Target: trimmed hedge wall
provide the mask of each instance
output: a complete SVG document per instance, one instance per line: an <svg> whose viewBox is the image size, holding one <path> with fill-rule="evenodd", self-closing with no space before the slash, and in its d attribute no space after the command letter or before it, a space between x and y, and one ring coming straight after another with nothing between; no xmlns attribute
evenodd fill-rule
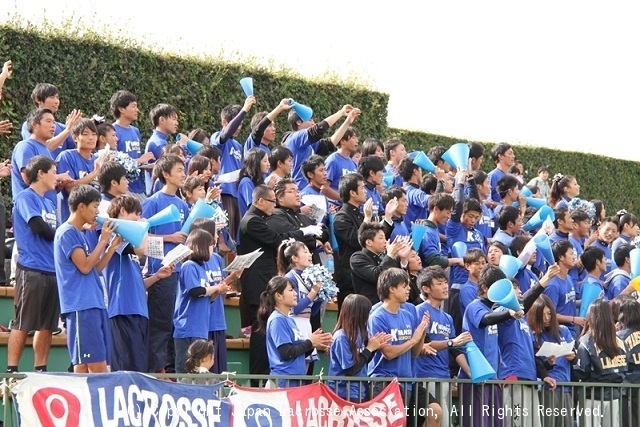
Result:
<svg viewBox="0 0 640 427"><path fill-rule="evenodd" d="M258 111L273 109L283 97L291 97L312 107L317 121L337 111L346 102L363 109L363 113L356 123L361 139L372 136L384 139L394 136L403 139L410 148L427 150L434 145L448 146L461 140L431 134L388 128L386 119L388 95L369 90L352 83L336 82L325 83L311 82L287 72L274 72L258 65L236 65L213 59L183 58L171 55L155 53L137 46L130 40L105 41L104 37L90 32L65 36L63 30L44 31L8 24L0 27L0 60L13 59L14 76L4 84L3 100L0 104L0 118L12 120L14 127L13 135L0 137L0 158L8 158L14 145L20 140L19 129L26 115L34 106L30 98L33 87L40 82L48 82L57 86L61 93L61 106L57 118L61 123L73 108L80 108L88 118L95 113L112 120L108 104L111 94L120 89L130 90L138 96L141 113L136 125L141 131L144 141L152 132L148 111L159 102L174 104L179 110L180 129L185 133L198 126L210 133L220 128L219 114L223 106L230 103L243 104L244 97L238 81L247 74L253 77L257 103L250 115ZM610 212L621 208L632 209L634 197L640 188L637 178L640 174L640 166L637 162L624 161L593 155L517 146L516 157L524 162L530 179L540 164L548 165L552 175L557 172L576 175L582 189L582 197L587 199L602 198ZM286 115L282 113L276 122L279 136L287 129ZM493 167L490 157L491 144L484 144L486 148L484 167L489 172ZM10 199L10 186L6 178L1 185L6 204ZM249 132L249 117L239 139L244 141Z"/></svg>

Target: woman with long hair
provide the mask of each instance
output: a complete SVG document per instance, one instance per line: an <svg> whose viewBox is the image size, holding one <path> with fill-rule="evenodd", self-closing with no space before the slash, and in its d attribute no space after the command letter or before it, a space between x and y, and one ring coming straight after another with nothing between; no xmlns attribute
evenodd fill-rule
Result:
<svg viewBox="0 0 640 427"><path fill-rule="evenodd" d="M547 204L553 208L564 207L568 208L569 202L580 194L580 186L574 176L568 175L556 174L553 179Z"/></svg>
<svg viewBox="0 0 640 427"><path fill-rule="evenodd" d="M277 264L279 274L291 280L297 295L297 302L296 306L292 308L290 316L295 322L304 338L308 338L312 332L311 317L318 315L322 306L322 300L316 298L322 285L321 283L317 283L311 286L305 283L301 276L305 269L313 264L312 256L307 247L303 242L288 239L283 242L278 249ZM307 366L307 370L311 375L313 368L313 362L319 359L315 349L306 359Z"/></svg>
<svg viewBox="0 0 640 427"><path fill-rule="evenodd" d="M625 377L625 383L637 384L640 383L640 303L633 299L628 299L626 297L620 305L618 318L621 329L616 335L623 340L627 348L629 358L628 363L628 371ZM622 425L638 425L640 418L639 405L640 407L639 388L629 388L623 397L622 402Z"/></svg>
<svg viewBox="0 0 640 427"><path fill-rule="evenodd" d="M266 343L271 375L279 375L300 376L306 374L305 355L315 349L323 351L329 346L332 340L331 334L325 333L320 329L316 330L307 339L303 338L294 320L289 317L289 312L297 303L296 292L290 279L279 276L274 276L267 285L266 290L262 292L257 316L258 332L264 331L266 335ZM288 381L284 379L277 379L277 387L298 386L299 380Z"/></svg>
<svg viewBox="0 0 640 427"><path fill-rule="evenodd" d="M344 301L333 334L333 342L329 349L330 361L329 376L342 376L367 377L367 365L372 360L374 352L387 343L392 335L381 332L368 338L367 325L371 304L370 299L358 294L349 294ZM369 398L365 384L361 381L329 381L328 385L342 398L357 403L365 401Z"/></svg>
<svg viewBox="0 0 640 427"><path fill-rule="evenodd" d="M269 161L266 151L259 148L251 148L246 155L242 166L240 170L238 180L236 184L238 196L238 205L241 219L244 216L252 203L252 198L253 190L259 185L264 184L264 177L269 169Z"/></svg>
<svg viewBox="0 0 640 427"><path fill-rule="evenodd" d="M602 300L597 300L591 304L587 313L585 327L579 339L579 344L577 354L578 361L574 369L575 375L582 381L600 383L622 383L628 368L627 353L624 342L617 337L615 324L609 304ZM592 412L599 413L600 417L592 417L592 425L609 427L620 425L620 387L585 387L585 409L589 407Z"/></svg>
<svg viewBox="0 0 640 427"><path fill-rule="evenodd" d="M527 322L533 336L534 350L536 354L545 342L560 344L573 342L573 338L568 328L558 322L556 309L550 298L542 294L533 304L527 315ZM542 422L545 427L556 427L573 426L573 419L570 409L573 405L570 387L558 387L553 390L546 386L542 391L542 401L545 408L559 409L564 416L544 416ZM571 382L571 365L577 361L575 350L563 356L546 358L540 358L549 376L559 382Z"/></svg>
<svg viewBox="0 0 640 427"><path fill-rule="evenodd" d="M612 254L615 254L616 250L623 244L633 244L633 240L640 235L640 230L638 218L633 213L629 213L625 210L622 210L615 215L618 217L618 237L612 242L611 249Z"/></svg>

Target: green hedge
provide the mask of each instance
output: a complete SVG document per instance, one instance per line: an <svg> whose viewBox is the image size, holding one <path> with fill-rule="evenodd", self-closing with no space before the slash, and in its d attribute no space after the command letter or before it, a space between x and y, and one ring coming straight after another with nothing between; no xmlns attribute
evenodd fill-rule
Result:
<svg viewBox="0 0 640 427"><path fill-rule="evenodd" d="M56 119L62 122L71 109L79 108L88 116L97 113L112 119L108 110L108 101L113 93L120 89L130 90L138 96L141 113L137 124L145 140L152 131L147 113L155 104L163 102L171 103L179 109L180 130L186 132L199 126L210 133L220 128L219 110L228 103L242 104L244 96L238 82L243 76L252 75L258 103L251 113L272 109L283 97L291 97L312 107L317 120L330 115L347 102L359 107L364 111L356 124L362 139L372 136L384 139L395 135L406 141L409 147L427 149L435 145L447 146L460 141L448 137L388 128L386 119L388 95L367 89L356 83L333 80L328 83L308 81L288 71L275 71L250 63L244 65L230 64L218 59L204 59L155 53L131 40L105 37L89 31L70 31L52 27L45 29L11 23L0 26L0 60L13 59L14 77L5 83L4 98L0 105L0 117L12 119L15 131L12 135L0 138L0 159L9 157L13 146L19 141L19 129L27 113L34 107L29 95L38 82L54 83L61 91L61 107ZM523 161L531 178L540 164L548 165L552 174L559 171L577 176L584 198L602 198L610 209L632 208L632 196L638 193L640 168L637 163L584 154L517 146L516 156ZM281 115L276 123L280 136L287 128L285 115ZM2 184L5 202L11 197L7 179ZM244 140L249 132L247 119L240 139ZM493 168L488 154L485 158L485 170ZM488 153L492 144L485 144Z"/></svg>

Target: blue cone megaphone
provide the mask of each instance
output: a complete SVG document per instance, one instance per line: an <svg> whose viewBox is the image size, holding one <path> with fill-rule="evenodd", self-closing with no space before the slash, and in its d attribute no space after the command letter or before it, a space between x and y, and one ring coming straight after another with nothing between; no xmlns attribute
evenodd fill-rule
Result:
<svg viewBox="0 0 640 427"><path fill-rule="evenodd" d="M465 344L466 356L470 370L472 383L479 383L496 377L496 373L492 367L475 343L471 341Z"/></svg>
<svg viewBox="0 0 640 427"><path fill-rule="evenodd" d="M468 249L466 244L464 242L458 241L453 244L451 248L451 251L455 259L456 258L463 258L465 254L466 254Z"/></svg>
<svg viewBox="0 0 640 427"><path fill-rule="evenodd" d="M423 238L426 233L427 229L427 225L417 224L412 224L411 235L413 242L413 249L418 253Z"/></svg>
<svg viewBox="0 0 640 427"><path fill-rule="evenodd" d="M552 265L556 263L551 247L550 240L546 234L539 234L533 237L533 241L536 247L540 252L548 263Z"/></svg>
<svg viewBox="0 0 640 427"><path fill-rule="evenodd" d="M253 87L253 79L250 77L245 77L240 80L240 84L244 92L247 97L251 96L254 94Z"/></svg>
<svg viewBox="0 0 640 427"><path fill-rule="evenodd" d="M538 198L527 196L526 198L526 202L527 206L533 207L537 209L541 209L543 206L547 205L546 200Z"/></svg>
<svg viewBox="0 0 640 427"><path fill-rule="evenodd" d="M313 110L309 107L305 105L297 103L292 99L289 100L289 105L293 105L293 109L300 118L302 121L306 121L310 120L313 115Z"/></svg>
<svg viewBox="0 0 640 427"><path fill-rule="evenodd" d="M193 140L189 139L188 138L186 145L187 150L188 150L191 155L196 155L196 154L203 146L203 144ZM176 137L176 142L180 140L181 139L181 135L179 133Z"/></svg>
<svg viewBox="0 0 640 427"><path fill-rule="evenodd" d="M115 233L121 236L125 240L135 247L140 248L149 228L148 222L144 222L120 219L115 219L102 216L98 216L96 221L102 225L103 225L106 220L110 220L114 222L116 226Z"/></svg>
<svg viewBox="0 0 640 427"><path fill-rule="evenodd" d="M146 220L149 225L149 227L153 227L161 225L168 224L172 222L180 221L180 212L175 205L171 205L166 208L160 211L151 217Z"/></svg>
<svg viewBox="0 0 640 427"><path fill-rule="evenodd" d="M531 217L529 221L523 226L523 231L530 231L539 228L548 217L551 221L555 221L555 216L552 208L547 205L544 205L537 211L535 215Z"/></svg>
<svg viewBox="0 0 640 427"><path fill-rule="evenodd" d="M640 276L640 249L635 248L637 249L634 249L629 252L630 264L631 275L632 279L636 277Z"/></svg>
<svg viewBox="0 0 640 427"><path fill-rule="evenodd" d="M580 317L585 318L590 305L601 296L603 292L602 288L595 283L584 281L583 284L581 301L579 315Z"/></svg>
<svg viewBox="0 0 640 427"><path fill-rule="evenodd" d="M520 194L521 194L526 197L532 197L533 195L531 191L527 186L523 186L521 190L520 189Z"/></svg>
<svg viewBox="0 0 640 427"><path fill-rule="evenodd" d="M188 234L190 230L192 223L198 218L211 218L215 213L215 209L211 206L206 203L203 199L198 199L198 200L193 207L188 217L185 221L181 229L181 231Z"/></svg>
<svg viewBox="0 0 640 427"><path fill-rule="evenodd" d="M487 295L489 300L501 306L515 311L519 311L522 309L518 301L514 291L512 282L506 278L497 281L490 286Z"/></svg>
<svg viewBox="0 0 640 427"><path fill-rule="evenodd" d="M390 172L387 172L383 174L383 184L385 188L388 188L392 186L395 180L395 174Z"/></svg>
<svg viewBox="0 0 640 427"><path fill-rule="evenodd" d="M458 143L453 145L443 154L441 158L446 162L458 170L465 170L468 168L469 158L469 152L470 150L468 145L464 143Z"/></svg>
<svg viewBox="0 0 640 427"><path fill-rule="evenodd" d="M523 264L519 259L511 255L501 255L499 263L499 267L509 279L515 277L519 270L522 268Z"/></svg>
<svg viewBox="0 0 640 427"><path fill-rule="evenodd" d="M417 156L416 155L421 151L413 151L409 153L408 152L407 156L413 159Z"/></svg>
<svg viewBox="0 0 640 427"><path fill-rule="evenodd" d="M420 151L419 150L413 159L413 163L417 165L423 169L431 173L433 173L434 172L436 168L432 161L430 160L424 152Z"/></svg>

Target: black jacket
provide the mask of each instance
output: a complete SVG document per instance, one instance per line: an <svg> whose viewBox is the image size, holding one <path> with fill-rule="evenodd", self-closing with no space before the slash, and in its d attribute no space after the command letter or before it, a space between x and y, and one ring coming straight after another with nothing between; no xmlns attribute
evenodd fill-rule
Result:
<svg viewBox="0 0 640 427"><path fill-rule="evenodd" d="M370 300L373 306L380 301L377 292L377 284L380 273L385 270L392 267L401 267L400 263L398 260L387 255L377 255L368 249L364 249L353 254L350 261L352 276L352 282L355 293L365 296Z"/></svg>
<svg viewBox="0 0 640 427"><path fill-rule="evenodd" d="M290 227L287 231L276 231L266 222L269 216L256 207L251 206L240 222L240 244L237 251L239 255L250 253L257 249L262 249L264 253L257 259L251 267L246 269L241 276L242 293L248 305L259 305L260 296L270 279L277 274L276 259L278 246L286 239L291 238L302 241L304 232Z"/></svg>
<svg viewBox="0 0 640 427"><path fill-rule="evenodd" d="M278 233L285 233L294 230L300 229L307 226L316 224L313 218L289 208L278 207L274 211L272 215L267 218L267 223L271 229ZM325 226L322 237L318 237L311 235L305 236L301 239L295 239L302 241L306 245L313 257L314 264L320 264L320 259L317 250L317 240L321 240L324 244L329 238L328 231Z"/></svg>

